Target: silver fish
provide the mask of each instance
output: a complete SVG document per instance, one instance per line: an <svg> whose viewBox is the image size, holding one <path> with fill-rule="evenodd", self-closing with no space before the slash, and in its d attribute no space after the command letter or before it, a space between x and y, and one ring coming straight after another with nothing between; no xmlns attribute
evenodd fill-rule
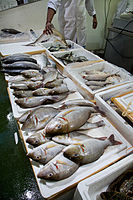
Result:
<svg viewBox="0 0 133 200"><path fill-rule="evenodd" d="M25 131L34 131L44 128L47 123L55 116L59 113L59 110L53 107L47 106L48 107L43 106L38 108L37 108L32 111L27 117L27 118L22 127L22 130Z"/></svg>
<svg viewBox="0 0 133 200"><path fill-rule="evenodd" d="M69 133L69 132L74 131L78 129L85 124L88 119L93 111L94 113L95 111L95 109L91 107L80 107L76 106L78 107L74 107L66 109L62 111L47 124L45 128L46 134L47 135L54 135L58 134Z"/></svg>
<svg viewBox="0 0 133 200"><path fill-rule="evenodd" d="M15 100L15 104L16 102L20 107L25 108L30 108L35 107L40 105L45 104L55 103L60 101L67 97L68 93L64 93L60 95L46 96L40 96L20 98Z"/></svg>
<svg viewBox="0 0 133 200"><path fill-rule="evenodd" d="M63 155L67 158L79 164L87 164L93 162L97 160L103 155L105 148L112 145L120 144L122 143L114 140L114 135L111 135L108 139L101 141L103 140L95 139L91 139L85 140L76 144L70 145L64 149Z"/></svg>
<svg viewBox="0 0 133 200"><path fill-rule="evenodd" d="M40 145L50 141L50 139L49 138L45 136L45 131L43 130L39 130L41 131L38 131L31 135L26 139L26 143L27 143L35 147L39 146Z"/></svg>
<svg viewBox="0 0 133 200"><path fill-rule="evenodd" d="M47 163L63 150L65 146L60 144L58 144L52 141L50 141L37 147L32 150L29 151L29 153L27 153L27 156L33 160L34 160L40 163L45 164Z"/></svg>
<svg viewBox="0 0 133 200"><path fill-rule="evenodd" d="M17 90L13 92L13 95L18 98L29 97L33 96L33 91L31 90Z"/></svg>
<svg viewBox="0 0 133 200"><path fill-rule="evenodd" d="M105 124L103 120L100 121L92 123L88 122L83 125L83 126L78 129L80 131L88 130L101 127L104 126L105 126Z"/></svg>
<svg viewBox="0 0 133 200"><path fill-rule="evenodd" d="M53 88L59 86L63 83L63 79L57 79L51 82L47 82L45 85L45 87L49 88Z"/></svg>
<svg viewBox="0 0 133 200"><path fill-rule="evenodd" d="M79 165L64 157L62 153L61 153L58 155L53 159L46 164L40 171L37 175L38 178L49 180L60 180L70 177L79 167Z"/></svg>
<svg viewBox="0 0 133 200"><path fill-rule="evenodd" d="M52 139L53 141L58 143L60 144L67 145L74 144L80 142L84 140L91 139L93 138L94 139L94 138L95 137L92 137L86 134L81 133L81 132L74 131L66 134L65 134L52 137ZM103 137L101 138L96 138L95 139L101 139L99 140L104 139L105 139L105 137L103 138Z"/></svg>
<svg viewBox="0 0 133 200"><path fill-rule="evenodd" d="M107 81L85 81L86 85L91 86L99 86L103 87L109 84L111 84L111 82Z"/></svg>
<svg viewBox="0 0 133 200"><path fill-rule="evenodd" d="M35 77L39 74L41 73L37 70L29 69L30 70L25 70L21 73L24 77L29 78Z"/></svg>
<svg viewBox="0 0 133 200"><path fill-rule="evenodd" d="M21 59L26 58L30 58L31 56L27 54L17 53L19 54L13 54L9 56L4 56L6 57L1 58L1 61L4 63L9 63L16 59L16 58L19 59L17 58Z"/></svg>
<svg viewBox="0 0 133 200"><path fill-rule="evenodd" d="M52 89L40 88L34 91L33 94L33 95L38 96L49 95L60 94L66 92L68 92L68 89L66 85L64 84L60 85L62 86L55 87Z"/></svg>
<svg viewBox="0 0 133 200"><path fill-rule="evenodd" d="M15 75L17 76L10 77L8 80L8 82L13 83L24 81L26 81L26 78L22 75Z"/></svg>

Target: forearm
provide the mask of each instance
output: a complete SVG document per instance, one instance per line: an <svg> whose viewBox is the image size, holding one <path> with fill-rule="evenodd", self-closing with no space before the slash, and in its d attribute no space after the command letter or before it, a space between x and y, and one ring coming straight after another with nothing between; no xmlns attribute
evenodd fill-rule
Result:
<svg viewBox="0 0 133 200"><path fill-rule="evenodd" d="M56 12L54 9L50 8L48 8L47 18L46 23L47 25L47 23L51 23L54 16Z"/></svg>

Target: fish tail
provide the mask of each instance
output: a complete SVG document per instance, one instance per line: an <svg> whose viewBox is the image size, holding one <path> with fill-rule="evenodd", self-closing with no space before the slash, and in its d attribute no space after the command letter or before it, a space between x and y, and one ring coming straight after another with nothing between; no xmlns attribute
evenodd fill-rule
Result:
<svg viewBox="0 0 133 200"><path fill-rule="evenodd" d="M116 141L113 134L107 139L113 144L111 145L118 145L123 143L119 141Z"/></svg>

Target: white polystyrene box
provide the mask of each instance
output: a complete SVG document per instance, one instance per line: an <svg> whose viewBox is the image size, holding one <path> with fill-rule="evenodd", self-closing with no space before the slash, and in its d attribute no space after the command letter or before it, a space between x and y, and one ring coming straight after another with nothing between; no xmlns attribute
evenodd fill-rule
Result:
<svg viewBox="0 0 133 200"><path fill-rule="evenodd" d="M130 155L126 157L114 164L100 172L96 174L92 177L86 179L78 184L73 200L101 200L100 194L101 192L105 192L108 186L119 176L125 171L128 169L129 169L133 168L133 154Z"/></svg>
<svg viewBox="0 0 133 200"><path fill-rule="evenodd" d="M88 65L78 66L75 65L71 66L67 66L66 71L67 76L72 79L75 84L76 84L78 89L85 98L93 99L96 93L98 93L102 91L107 90L114 87L119 86L123 84L129 83L129 82L133 81L133 76L128 72L122 68L121 68L110 63L106 61L101 61L103 62L96 62L92 64ZM100 89L94 90L90 89L90 87L86 85L84 80L81 75L82 72L86 70L100 70L100 69L106 72L113 74L118 74L122 77L121 78L120 82L117 82L113 84L107 86Z"/></svg>
<svg viewBox="0 0 133 200"><path fill-rule="evenodd" d="M114 110L113 109L106 101L110 99L112 97L118 96L126 92L133 90L133 82L131 83L130 83L123 85L119 87L113 88L109 90L107 90L103 92L97 93L95 96L96 103L99 108L100 109L102 110L113 124L126 139L128 141L133 145L133 127L127 123L123 117Z"/></svg>

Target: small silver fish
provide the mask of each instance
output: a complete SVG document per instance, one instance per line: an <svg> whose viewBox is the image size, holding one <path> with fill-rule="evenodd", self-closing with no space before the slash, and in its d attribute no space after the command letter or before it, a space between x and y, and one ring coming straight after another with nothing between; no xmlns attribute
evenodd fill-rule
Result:
<svg viewBox="0 0 133 200"><path fill-rule="evenodd" d="M63 150L65 146L60 144L58 144L52 141L50 141L37 147L32 150L30 150L27 154L27 156L33 160L34 160L40 163L45 164L47 163Z"/></svg>

